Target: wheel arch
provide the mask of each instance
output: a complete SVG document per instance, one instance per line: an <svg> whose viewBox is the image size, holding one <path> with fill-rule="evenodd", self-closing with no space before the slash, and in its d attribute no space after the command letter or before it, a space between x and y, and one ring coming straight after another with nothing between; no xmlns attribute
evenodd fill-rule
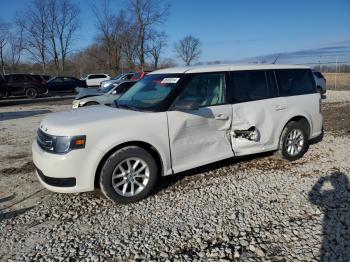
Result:
<svg viewBox="0 0 350 262"><path fill-rule="evenodd" d="M95 174L94 183L95 187L99 187L99 180L101 171L104 164L108 158L109 157L118 150L125 147L130 146L137 146L145 150L150 153L155 160L157 164L157 166L161 169L158 171L158 175L160 176L164 175L164 164L161 155L157 149L152 145L148 143L143 141L136 140L134 141L130 141L122 143L112 148L106 153L104 155L100 161L96 169Z"/></svg>
<svg viewBox="0 0 350 262"><path fill-rule="evenodd" d="M293 121L297 122L301 122L305 124L308 137L309 140L311 133L311 127L310 120L306 117L302 115L298 115L291 118L287 121L286 122L283 126L279 135L279 140L277 141L280 141L283 131L288 124Z"/></svg>

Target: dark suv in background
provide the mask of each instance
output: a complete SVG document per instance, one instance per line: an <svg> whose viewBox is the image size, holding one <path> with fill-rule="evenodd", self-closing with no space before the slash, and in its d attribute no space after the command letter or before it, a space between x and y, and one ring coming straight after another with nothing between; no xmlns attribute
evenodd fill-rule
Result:
<svg viewBox="0 0 350 262"><path fill-rule="evenodd" d="M46 94L48 90L43 80L41 80L34 76L29 74L10 74L2 76L1 81L0 93L1 97L16 96L25 96L29 98L35 98L41 94Z"/></svg>
<svg viewBox="0 0 350 262"><path fill-rule="evenodd" d="M78 87L87 87L86 82L85 80L80 80L74 77L66 76L58 76L60 77L55 77L51 79L46 83L46 87L48 88L49 93L62 93L71 92L75 93Z"/></svg>

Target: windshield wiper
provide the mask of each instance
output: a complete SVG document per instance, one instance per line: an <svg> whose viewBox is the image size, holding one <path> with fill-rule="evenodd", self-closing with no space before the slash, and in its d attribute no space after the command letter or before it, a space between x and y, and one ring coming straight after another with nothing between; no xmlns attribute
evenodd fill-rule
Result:
<svg viewBox="0 0 350 262"><path fill-rule="evenodd" d="M123 108L135 111L141 111L137 108L126 104L117 104L119 103L116 104L118 108Z"/></svg>

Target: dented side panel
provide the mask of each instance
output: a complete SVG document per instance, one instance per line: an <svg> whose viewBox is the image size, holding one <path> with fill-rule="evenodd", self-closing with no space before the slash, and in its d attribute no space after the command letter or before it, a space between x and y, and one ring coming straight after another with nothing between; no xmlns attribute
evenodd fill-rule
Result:
<svg viewBox="0 0 350 262"><path fill-rule="evenodd" d="M276 124L282 120L287 108L285 98L281 97L269 99L236 104L232 105L233 117L232 123L231 138L232 146L236 156L256 153L276 149L276 142L279 138L279 131Z"/></svg>
<svg viewBox="0 0 350 262"><path fill-rule="evenodd" d="M186 112L174 111L167 112L168 116L170 149L171 147L172 168L175 173L223 159L234 156L230 140L229 134L231 130L232 114L232 105L217 105L219 106L203 107L198 110Z"/></svg>

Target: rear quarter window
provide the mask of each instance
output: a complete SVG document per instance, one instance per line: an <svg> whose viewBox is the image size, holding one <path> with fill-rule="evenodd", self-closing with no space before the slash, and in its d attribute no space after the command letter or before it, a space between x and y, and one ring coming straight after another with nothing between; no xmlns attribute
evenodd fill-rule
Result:
<svg viewBox="0 0 350 262"><path fill-rule="evenodd" d="M278 82L279 92L280 96L289 96L302 95L316 93L316 85L311 70L303 69L289 69L285 70L278 70L276 71Z"/></svg>

